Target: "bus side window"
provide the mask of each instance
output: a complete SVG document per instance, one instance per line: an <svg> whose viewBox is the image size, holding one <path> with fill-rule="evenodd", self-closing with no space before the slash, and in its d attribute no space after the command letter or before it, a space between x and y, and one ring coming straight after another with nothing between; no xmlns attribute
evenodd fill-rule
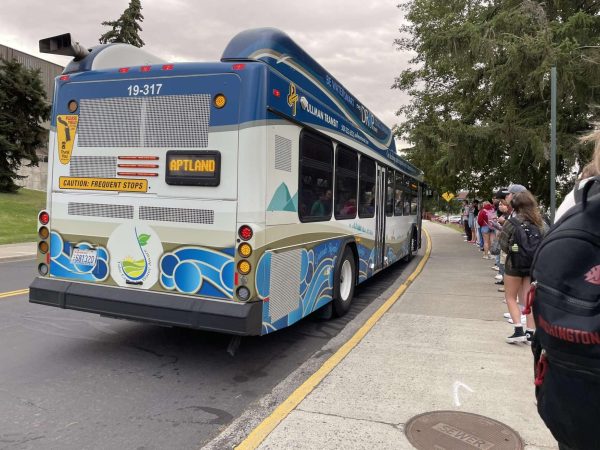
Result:
<svg viewBox="0 0 600 450"><path fill-rule="evenodd" d="M356 217L357 207L356 199L358 179L358 157L356 152L341 146L338 146L336 154L335 177L335 219L352 219Z"/></svg>
<svg viewBox="0 0 600 450"><path fill-rule="evenodd" d="M376 177L375 164L374 160L364 156L361 156L360 161L359 192L359 218L370 218L374 217L375 211L375 183Z"/></svg>
<svg viewBox="0 0 600 450"><path fill-rule="evenodd" d="M403 216L403 190L402 192L403 175L397 172L396 173L395 189L394 212L394 216Z"/></svg>
<svg viewBox="0 0 600 450"><path fill-rule="evenodd" d="M403 203L404 215L406 216L410 215L411 207L411 197L409 193L410 192L404 191L403 194L404 201Z"/></svg>
<svg viewBox="0 0 600 450"><path fill-rule="evenodd" d="M392 216L394 209L394 171L390 169L387 169L387 178L386 201L386 206L385 210L386 212L386 216Z"/></svg>
<svg viewBox="0 0 600 450"><path fill-rule="evenodd" d="M417 196L413 195L411 195L410 210L410 214L413 215L417 215Z"/></svg>
<svg viewBox="0 0 600 450"><path fill-rule="evenodd" d="M303 131L300 137L300 180L299 193L300 205L298 211L300 220L304 222L317 221L327 221L331 219L333 194L332 190L333 172L333 147L331 142L319 136Z"/></svg>

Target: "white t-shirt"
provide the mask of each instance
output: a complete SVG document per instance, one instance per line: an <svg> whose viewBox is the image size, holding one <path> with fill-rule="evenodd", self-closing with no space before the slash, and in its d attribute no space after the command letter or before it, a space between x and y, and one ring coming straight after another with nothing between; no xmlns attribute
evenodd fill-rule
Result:
<svg viewBox="0 0 600 450"><path fill-rule="evenodd" d="M590 178L587 178L580 181L573 190L566 195L563 201L556 211L554 220L555 224L560 218L563 215L572 207L576 205L574 192L576 188L581 189L588 182Z"/></svg>

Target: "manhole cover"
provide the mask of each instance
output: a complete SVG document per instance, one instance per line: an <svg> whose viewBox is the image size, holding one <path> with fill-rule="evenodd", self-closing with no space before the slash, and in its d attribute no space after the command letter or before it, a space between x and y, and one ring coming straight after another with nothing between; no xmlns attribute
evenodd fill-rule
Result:
<svg viewBox="0 0 600 450"><path fill-rule="evenodd" d="M419 450L471 450L475 449L488 450L523 450L523 444L521 439L515 431L504 424L495 420L480 415L455 411L435 411L416 416L409 420L405 427L405 433L410 443Z"/></svg>

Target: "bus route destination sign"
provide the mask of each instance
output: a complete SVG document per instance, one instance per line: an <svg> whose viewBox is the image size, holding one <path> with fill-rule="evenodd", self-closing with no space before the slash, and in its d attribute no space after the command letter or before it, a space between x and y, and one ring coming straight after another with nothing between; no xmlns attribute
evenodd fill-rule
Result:
<svg viewBox="0 0 600 450"><path fill-rule="evenodd" d="M220 183L220 152L216 151L172 150L167 152L166 171L166 183L172 185L218 186Z"/></svg>

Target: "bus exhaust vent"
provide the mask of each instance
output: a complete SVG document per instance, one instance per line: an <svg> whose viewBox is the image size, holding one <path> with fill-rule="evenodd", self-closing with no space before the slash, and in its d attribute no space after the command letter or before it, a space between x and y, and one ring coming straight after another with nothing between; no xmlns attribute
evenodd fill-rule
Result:
<svg viewBox="0 0 600 450"><path fill-rule="evenodd" d="M139 218L142 220L165 221L170 222L180 222L202 224L214 224L214 210L194 209L173 208L161 207L151 207L141 206L139 209Z"/></svg>
<svg viewBox="0 0 600 450"><path fill-rule="evenodd" d="M116 176L117 157L101 156L72 156L70 163L70 177L86 177L109 178L115 178Z"/></svg>
<svg viewBox="0 0 600 450"><path fill-rule="evenodd" d="M302 248L278 253L272 252L271 267L269 306L269 313L272 323L286 316L298 308L299 302L301 263Z"/></svg>
<svg viewBox="0 0 600 450"><path fill-rule="evenodd" d="M211 97L207 94L197 94L193 95L174 95L170 96L85 99L81 99L78 138L78 146L83 147L141 147L196 148L208 146L208 132L210 120L210 111Z"/></svg>
<svg viewBox="0 0 600 450"><path fill-rule="evenodd" d="M85 216L100 217L107 217L125 219L133 219L134 213L134 207L130 205L122 205L100 204L87 203L69 202L68 205L68 214L71 215Z"/></svg>
<svg viewBox="0 0 600 450"><path fill-rule="evenodd" d="M292 141L286 138L276 135L275 138L275 169L284 171L291 172L292 150Z"/></svg>

